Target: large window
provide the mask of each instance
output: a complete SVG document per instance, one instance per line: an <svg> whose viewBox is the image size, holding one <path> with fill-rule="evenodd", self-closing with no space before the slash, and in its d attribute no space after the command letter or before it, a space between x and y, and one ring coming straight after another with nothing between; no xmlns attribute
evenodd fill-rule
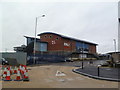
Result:
<svg viewBox="0 0 120 90"><path fill-rule="evenodd" d="M84 51L82 52L88 52L89 50L89 45L85 43L80 42L76 42L76 51L80 52Z"/></svg>

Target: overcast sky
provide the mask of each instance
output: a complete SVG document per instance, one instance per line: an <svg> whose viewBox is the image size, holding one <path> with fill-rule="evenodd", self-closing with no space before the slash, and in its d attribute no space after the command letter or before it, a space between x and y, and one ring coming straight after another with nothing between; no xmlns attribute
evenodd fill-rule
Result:
<svg viewBox="0 0 120 90"><path fill-rule="evenodd" d="M0 5L0 10L2 13L0 16L0 25L2 26L0 30L2 30L0 34L2 34L2 39L0 39L0 42L2 42L2 51L13 51L13 47L23 45L21 44L26 44L26 40L23 36L25 35L30 36L34 36L35 18L35 17L40 16L44 14L47 15L43 18L38 18L38 23L37 34L44 32L49 32L47 31L53 32L83 40L89 41L98 44L97 48L97 52L100 53L104 53L114 51L114 46L113 39L119 40L118 39L118 19L117 21L118 13L118 9L117 2L76 2L72 1L74 2L2 2Z"/></svg>

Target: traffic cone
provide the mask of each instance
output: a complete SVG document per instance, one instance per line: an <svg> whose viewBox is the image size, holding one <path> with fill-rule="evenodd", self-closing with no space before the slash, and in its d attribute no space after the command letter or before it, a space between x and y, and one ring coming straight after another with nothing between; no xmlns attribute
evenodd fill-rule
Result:
<svg viewBox="0 0 120 90"><path fill-rule="evenodd" d="M17 75L16 80L13 81L22 81L20 74L20 70L17 70Z"/></svg>
<svg viewBox="0 0 120 90"><path fill-rule="evenodd" d="M25 65L22 66L26 69L24 70L27 70L27 66Z"/></svg>
<svg viewBox="0 0 120 90"><path fill-rule="evenodd" d="M17 74L17 67L15 66L14 70L14 74Z"/></svg>
<svg viewBox="0 0 120 90"><path fill-rule="evenodd" d="M21 70L21 74L24 75L25 71L26 70Z"/></svg>
<svg viewBox="0 0 120 90"><path fill-rule="evenodd" d="M10 74L13 74L12 66L10 66Z"/></svg>
<svg viewBox="0 0 120 90"><path fill-rule="evenodd" d="M20 70L20 74L22 70L22 65L20 64L19 68Z"/></svg>
<svg viewBox="0 0 120 90"><path fill-rule="evenodd" d="M12 71L10 66L9 65L8 70L9 70L11 75L12 75Z"/></svg>
<svg viewBox="0 0 120 90"><path fill-rule="evenodd" d="M12 79L10 77L10 72L11 71L7 70L7 74L5 80L3 81L12 81Z"/></svg>
<svg viewBox="0 0 120 90"><path fill-rule="evenodd" d="M2 80L5 80L6 76L6 74L3 74L2 76Z"/></svg>
<svg viewBox="0 0 120 90"><path fill-rule="evenodd" d="M28 73L25 71L23 78L23 81L29 81Z"/></svg>
<svg viewBox="0 0 120 90"><path fill-rule="evenodd" d="M8 68L4 67L4 71L3 74L7 74L7 69Z"/></svg>
<svg viewBox="0 0 120 90"><path fill-rule="evenodd" d="M0 65L0 70L2 70L2 65Z"/></svg>

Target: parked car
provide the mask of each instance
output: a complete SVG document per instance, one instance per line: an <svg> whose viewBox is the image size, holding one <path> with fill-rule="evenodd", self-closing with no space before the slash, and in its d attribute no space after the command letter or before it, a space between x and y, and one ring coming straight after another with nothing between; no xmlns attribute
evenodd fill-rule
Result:
<svg viewBox="0 0 120 90"><path fill-rule="evenodd" d="M69 58L65 58L65 62L72 62L74 61Z"/></svg>
<svg viewBox="0 0 120 90"><path fill-rule="evenodd" d="M1 60L0 60L3 66L4 65L9 65L9 63L6 59L5 61L5 58L1 58Z"/></svg>

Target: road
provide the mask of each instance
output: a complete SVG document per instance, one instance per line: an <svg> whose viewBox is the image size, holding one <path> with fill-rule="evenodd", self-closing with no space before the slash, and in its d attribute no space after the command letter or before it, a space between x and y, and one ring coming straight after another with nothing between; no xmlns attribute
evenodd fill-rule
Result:
<svg viewBox="0 0 120 90"><path fill-rule="evenodd" d="M77 67L81 67L81 62L83 61L76 61L72 62L64 62L56 63L52 63L40 62L42 63L38 65L54 65L67 66ZM92 59L93 63L94 64L90 64L90 62L91 60L85 60L84 59L83 63L85 67L88 66L92 66L90 65L94 66L98 66L98 65L106 62L106 60L93 60Z"/></svg>
<svg viewBox="0 0 120 90"><path fill-rule="evenodd" d="M34 66L30 66L28 67L29 71L28 73L29 75L30 81L28 82L22 82L24 81L18 82L14 81L6 82L2 81L2 84L3 88L118 88L118 83L116 82L107 81L94 79L88 77L72 72L72 69L76 69L79 67L75 67L73 66L80 65L80 63L78 62L68 62L66 63L61 63L45 65ZM66 75L64 76L56 76L56 73L59 71ZM12 79L15 79L15 76L11 76ZM85 65L88 65L88 63L86 60ZM95 66L97 64L96 62Z"/></svg>

